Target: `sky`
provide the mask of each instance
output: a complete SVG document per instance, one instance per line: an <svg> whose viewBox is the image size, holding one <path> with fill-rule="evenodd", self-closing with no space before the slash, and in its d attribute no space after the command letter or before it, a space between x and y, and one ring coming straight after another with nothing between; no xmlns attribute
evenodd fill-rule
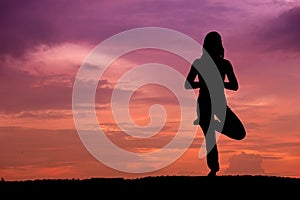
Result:
<svg viewBox="0 0 300 200"><path fill-rule="evenodd" d="M72 103L74 85L78 72L98 45L115 35L133 29L147 27L156 27L169 29L185 34L201 45L206 33L215 29L221 34L225 52L225 58L231 61L239 83L239 91L226 91L227 103L240 118L244 125L248 135L242 140L233 140L221 134L218 140L220 168L219 175L264 175L294 177L300 177L300 105L299 83L300 43L299 39L300 1L294 0L234 0L230 1L216 0L130 0L118 1L74 0L70 1L34 0L23 1L11 0L0 1L0 83L0 177L6 180L85 178L100 177L119 177L128 178L163 175L177 175L202 176L208 173L205 157L199 157L203 136L201 129L192 125L192 120L195 114L195 104L182 105L193 112L189 115L190 121L181 121L181 109L177 97L183 98L183 94L173 93L170 88L155 84L142 85L133 92L128 104L129 113L135 124L141 126L139 130L130 123L116 123L115 115L123 120L122 106L115 109L112 98L116 91L124 95L128 95L135 78L159 79L165 73L151 70L141 76L127 76L135 67L148 63L158 63L169 66L185 76L191 64L177 55L168 52L151 49L130 52L113 61L99 79L95 96L95 112L100 125L89 130L101 129L108 140L119 148L136 155L140 159L126 160L127 157L106 147L107 140L91 142L95 149L89 149L83 139L92 140L89 136L80 133L74 119ZM163 148L171 141L176 139L179 144L173 148L148 157L151 153ZM192 131L196 131L192 143L185 148L184 144ZM143 138L125 134L129 131L142 134ZM100 148L103 161L92 153ZM156 134L152 133L163 122L163 126ZM179 155L174 161L169 162L173 154ZM153 126L143 129L153 119ZM111 48L128 48L115 44ZM127 171L120 170L123 163ZM165 160L169 164L161 167ZM175 135L180 128L180 136ZM181 83L173 80L172 84ZM172 80L172 76L164 80ZM150 107L158 104L162 106Z"/></svg>

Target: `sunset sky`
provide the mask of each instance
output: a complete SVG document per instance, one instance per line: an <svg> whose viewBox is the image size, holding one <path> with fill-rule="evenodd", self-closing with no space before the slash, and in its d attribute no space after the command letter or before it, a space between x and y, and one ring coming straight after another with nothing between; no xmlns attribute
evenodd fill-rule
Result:
<svg viewBox="0 0 300 200"><path fill-rule="evenodd" d="M0 106L0 176L6 180L23 180L27 179L62 178L120 177L129 178L162 175L179 175L200 176L208 174L206 159L198 156L203 140L203 133L199 127L191 145L176 161L161 169L143 173L130 173L111 168L95 158L83 144L76 129L72 109L72 93L76 75L82 64L96 46L105 40L124 31L145 27L159 27L182 32L202 45L205 34L215 29L222 35L226 58L231 61L240 86L238 91L226 91L228 104L236 113L244 123L247 133L246 138L240 141L232 140L221 134L218 143L221 169L219 175L245 174L300 177L300 83L300 25L300 0L229 0L126 0L122 1L102 0L74 0L70 1L34 0L21 1L13 0L0 1L0 42ZM144 126L151 122L148 113L150 107L155 104L160 104L165 107L166 116L165 125L159 133L150 138L135 138L125 134L113 118L111 100L114 89L126 93L126 83L118 81L125 74L136 66L148 63L159 63L169 66L185 76L191 64L171 53L150 49L131 52L114 61L105 72L99 81L95 98L97 116L100 124L108 139L122 149L141 154L162 148L174 138L180 123L180 108L175 94L167 88L154 84L141 86L132 96L129 103L130 114L137 125ZM184 129L194 128L192 120L195 113L191 113L191 121L184 124ZM106 153L113 160L122 160L121 155ZM138 169L140 164L133 161L128 163L129 168ZM190 109L195 111L195 104L188 104ZM148 78L159 76L149 73Z"/></svg>

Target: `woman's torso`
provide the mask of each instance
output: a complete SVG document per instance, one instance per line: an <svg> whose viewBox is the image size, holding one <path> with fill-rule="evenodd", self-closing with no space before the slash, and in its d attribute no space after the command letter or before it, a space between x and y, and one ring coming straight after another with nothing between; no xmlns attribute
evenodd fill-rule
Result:
<svg viewBox="0 0 300 200"><path fill-rule="evenodd" d="M210 98L209 89L207 85L201 75L199 71L201 70L197 70L198 74L199 82L200 86L199 93L199 98L203 99L202 100L202 101L209 100L210 102ZM229 61L225 59L221 58L219 59L215 59L214 62L215 66L217 67L221 77L224 83L228 67ZM210 66L208 67L212 67L214 66ZM201 63L200 66L201 68ZM224 92L224 87L223 90Z"/></svg>

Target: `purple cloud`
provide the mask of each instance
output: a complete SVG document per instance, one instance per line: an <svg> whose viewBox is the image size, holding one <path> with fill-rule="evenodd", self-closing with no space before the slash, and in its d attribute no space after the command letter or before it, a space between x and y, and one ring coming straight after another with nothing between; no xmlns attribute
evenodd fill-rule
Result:
<svg viewBox="0 0 300 200"><path fill-rule="evenodd" d="M300 28L299 24L300 18L300 7L294 7L288 10L287 10L282 13L277 17L269 21L267 21L267 24L264 24L265 30L263 30L261 36L261 40L259 41L263 41L263 43L268 45L268 46L271 50L292 51L299 51L300 49L299 34L300 36Z"/></svg>
<svg viewBox="0 0 300 200"><path fill-rule="evenodd" d="M0 35L1 48L0 49L0 55L6 54L21 55L29 48L33 48L35 45L42 44L52 45L64 42L85 41L95 44L117 33L133 28L147 26L159 26L178 30L202 40L202 35L210 30L215 28L224 29L228 26L228 19L232 20L232 13L239 14L240 10L226 4L204 1L199 2L195 0L187 2L185 1L145 1L129 0L120 2L91 0L85 1L79 0L69 1L63 0L54 2L50 0L41 1L35 0L30 0L23 2L14 0L10 1L1 1L0 6L1 19L0 24L2 28Z"/></svg>
<svg viewBox="0 0 300 200"><path fill-rule="evenodd" d="M99 1L86 1L76 0L71 2L69 1L43 1L31 0L24 2L14 1L1 2L0 6L1 10L1 24L2 30L0 34L1 45L0 54L11 53L9 54L19 55L23 53L27 48L31 48L39 44L48 44L48 45L77 40L89 41L96 42L112 34L124 29L120 23L116 22L114 13L108 14L108 10L104 9ZM94 9L95 6L100 9Z"/></svg>

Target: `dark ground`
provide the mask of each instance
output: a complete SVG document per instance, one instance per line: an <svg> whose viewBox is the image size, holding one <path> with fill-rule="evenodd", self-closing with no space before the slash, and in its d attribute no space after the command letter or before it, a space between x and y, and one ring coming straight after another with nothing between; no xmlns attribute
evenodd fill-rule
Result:
<svg viewBox="0 0 300 200"><path fill-rule="evenodd" d="M267 176L219 176L215 177L197 176L160 176L156 177L147 177L134 179L110 178L72 179L49 179L37 180L15 181L0 181L0 199L17 199L15 198L31 199L35 198L40 199L82 198L87 199L111 199L116 197L121 198L157 199L173 197L186 199L190 197L198 199L205 198L215 199L219 198L232 199L249 199L250 197L258 199L273 197L284 197L284 199L291 197L299 199L300 189L300 179L296 178L277 177Z"/></svg>

